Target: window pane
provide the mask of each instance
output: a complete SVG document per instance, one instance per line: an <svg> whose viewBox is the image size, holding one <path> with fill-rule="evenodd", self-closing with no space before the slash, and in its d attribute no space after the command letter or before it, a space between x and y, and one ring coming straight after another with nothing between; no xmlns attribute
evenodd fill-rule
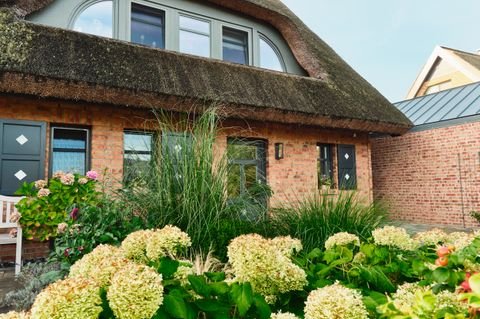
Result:
<svg viewBox="0 0 480 319"><path fill-rule="evenodd" d="M135 4L132 4L131 23L131 41L135 43L155 48L165 48L165 15L164 11Z"/></svg>
<svg viewBox="0 0 480 319"><path fill-rule="evenodd" d="M271 44L264 40L265 39L260 38L260 67L268 69L278 71L284 71L284 69L281 61L276 51L272 46Z"/></svg>
<svg viewBox="0 0 480 319"><path fill-rule="evenodd" d="M124 136L124 150L126 151L139 152L150 152L152 148L152 134L144 133L145 134L139 133L125 133Z"/></svg>
<svg viewBox="0 0 480 319"><path fill-rule="evenodd" d="M228 177L227 192L229 196L229 197L234 198L240 196L241 192L241 169L240 165L230 165L228 171Z"/></svg>
<svg viewBox="0 0 480 319"><path fill-rule="evenodd" d="M232 143L228 145L227 151L228 157L229 159L246 160L253 160L257 159L257 146L256 146L252 144L249 145L248 143L242 144L234 144Z"/></svg>
<svg viewBox="0 0 480 319"><path fill-rule="evenodd" d="M243 31L223 27L223 60L236 63L243 64L248 64L248 33Z"/></svg>
<svg viewBox="0 0 480 319"><path fill-rule="evenodd" d="M210 35L210 23L207 21L205 21L193 18L182 16L180 16L180 28L183 29L193 31L198 33L202 33L206 35Z"/></svg>
<svg viewBox="0 0 480 319"><path fill-rule="evenodd" d="M72 173L85 174L86 158L85 153L75 152L60 152L54 151L52 159L52 173L59 171L68 172Z"/></svg>
<svg viewBox="0 0 480 319"><path fill-rule="evenodd" d="M255 165L245 165L244 169L245 173L245 188L247 192L250 188L251 188L256 185L258 181L257 180L257 166Z"/></svg>
<svg viewBox="0 0 480 319"><path fill-rule="evenodd" d="M86 131L82 130L70 130L66 129L54 128L54 133L53 148L72 149L86 149L86 141L87 135Z"/></svg>
<svg viewBox="0 0 480 319"><path fill-rule="evenodd" d="M85 33L111 38L113 35L113 1L103 1L92 5L85 9L77 18L74 24L74 30Z"/></svg>
<svg viewBox="0 0 480 319"><path fill-rule="evenodd" d="M186 53L199 56L206 57L210 57L210 37L208 36L181 30L180 33L180 46L179 48L180 52Z"/></svg>
<svg viewBox="0 0 480 319"><path fill-rule="evenodd" d="M86 170L87 150L87 141L88 135L86 130L69 129L59 128L53 128L52 131L53 136L52 155L52 172L60 171L85 174Z"/></svg>

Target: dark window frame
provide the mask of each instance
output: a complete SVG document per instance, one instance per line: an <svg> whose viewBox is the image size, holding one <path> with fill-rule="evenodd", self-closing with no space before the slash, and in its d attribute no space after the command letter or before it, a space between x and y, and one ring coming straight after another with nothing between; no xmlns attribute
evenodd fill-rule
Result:
<svg viewBox="0 0 480 319"><path fill-rule="evenodd" d="M228 158L228 165L239 165L243 167L247 165L255 165L257 170L257 183L259 176L262 183L267 183L267 168L268 141L264 139L258 138L251 138L231 137L227 137L227 149L230 144L245 145L253 145L257 147L257 159L253 160L237 159L233 159ZM245 192L245 176L240 176L240 190L239 194L244 196ZM240 172L245 171L241 169Z"/></svg>
<svg viewBox="0 0 480 319"><path fill-rule="evenodd" d="M224 25L221 27L222 33L222 60L228 62L240 64L245 65L250 65L250 35L248 31L242 30L228 25ZM229 60L225 59L224 49L225 39L225 31L233 33L238 33L238 34L242 33L245 37L246 36L244 44L245 63L234 62Z"/></svg>
<svg viewBox="0 0 480 319"><path fill-rule="evenodd" d="M156 27L160 27L162 30L162 46L158 46L154 48L161 49L166 49L166 43L167 21L167 14L165 10L160 8L155 7L132 1L130 8L130 42L147 47L151 47L150 45L133 42L132 37L132 21L136 21L144 24L149 25ZM134 9L136 9L141 12L147 14L151 14L157 17L161 16L162 24L154 23L141 19L134 19L132 13Z"/></svg>
<svg viewBox="0 0 480 319"><path fill-rule="evenodd" d="M123 163L122 168L123 166L123 172L122 181L124 185L129 183L126 179L125 168L126 154L142 155L150 155L150 164L154 161L156 157L156 140L158 137L158 132L152 131L145 131L133 129L124 129L123 134ZM136 135L151 135L151 140L150 151L143 151L125 150L125 134Z"/></svg>
<svg viewBox="0 0 480 319"><path fill-rule="evenodd" d="M60 148L62 150L72 152L85 152L85 173L90 170L91 166L91 128L84 126L73 126L61 124L51 124L49 129L50 135L49 160L48 175L50 179L53 174L53 152L59 148L55 148L54 149L55 130L82 131L86 132L85 146L85 150L79 149L66 149Z"/></svg>
<svg viewBox="0 0 480 319"><path fill-rule="evenodd" d="M334 164L333 157L335 145L326 143L317 143L317 150L319 151L317 155L317 164L318 162L317 171L317 175L318 189L321 189L322 184L321 179L322 177L326 177L330 179L331 183L330 187L333 188L335 184L334 177ZM323 158L324 153L322 148L327 148L327 158ZM321 169L324 168L328 170L328 174L321 174Z"/></svg>

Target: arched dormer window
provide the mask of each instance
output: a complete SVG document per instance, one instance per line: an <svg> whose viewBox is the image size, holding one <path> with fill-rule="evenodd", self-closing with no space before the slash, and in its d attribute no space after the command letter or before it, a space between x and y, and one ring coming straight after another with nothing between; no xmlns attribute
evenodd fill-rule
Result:
<svg viewBox="0 0 480 319"><path fill-rule="evenodd" d="M278 48L268 39L264 36L259 34L260 48L260 57L259 55L260 63L260 67L267 69L283 72L285 72L285 64Z"/></svg>
<svg viewBox="0 0 480 319"><path fill-rule="evenodd" d="M80 9L79 13L76 17L73 26L73 30L81 32L111 38L113 37L113 1L89 1Z"/></svg>

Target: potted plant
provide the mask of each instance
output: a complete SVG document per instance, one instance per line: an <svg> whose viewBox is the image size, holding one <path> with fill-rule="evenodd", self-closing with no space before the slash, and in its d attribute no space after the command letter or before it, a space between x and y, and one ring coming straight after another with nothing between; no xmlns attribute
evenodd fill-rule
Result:
<svg viewBox="0 0 480 319"><path fill-rule="evenodd" d="M333 183L331 178L327 176L324 175L320 177L320 187L322 191L326 191L332 188Z"/></svg>

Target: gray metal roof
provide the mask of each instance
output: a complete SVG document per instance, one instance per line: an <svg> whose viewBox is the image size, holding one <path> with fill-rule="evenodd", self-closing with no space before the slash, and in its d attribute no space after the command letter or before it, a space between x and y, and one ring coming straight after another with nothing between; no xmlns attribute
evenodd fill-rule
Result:
<svg viewBox="0 0 480 319"><path fill-rule="evenodd" d="M395 103L393 104L408 117L416 126L450 120L477 115L480 115L480 82L470 84L419 97Z"/></svg>

